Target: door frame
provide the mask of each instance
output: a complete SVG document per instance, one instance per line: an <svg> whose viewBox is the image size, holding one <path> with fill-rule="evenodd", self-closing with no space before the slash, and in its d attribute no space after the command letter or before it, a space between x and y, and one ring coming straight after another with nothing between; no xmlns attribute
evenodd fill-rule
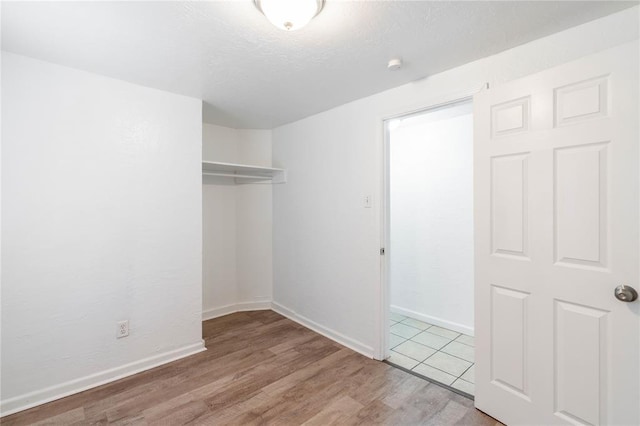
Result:
<svg viewBox="0 0 640 426"><path fill-rule="evenodd" d="M469 102L473 103L474 95L485 89L489 89L489 83L485 83L481 88L470 91L449 96L440 102L428 104L418 108L387 114L379 117L378 121L381 152L379 202L380 214L380 249L385 248L385 254L380 256L380 287L378 293L376 315L376 344L374 348L374 359L382 361L390 356L390 350L388 346L388 342L390 331L389 323L390 313L390 290L389 267L390 221L390 154L389 123L395 119L403 119L449 107L462 103Z"/></svg>

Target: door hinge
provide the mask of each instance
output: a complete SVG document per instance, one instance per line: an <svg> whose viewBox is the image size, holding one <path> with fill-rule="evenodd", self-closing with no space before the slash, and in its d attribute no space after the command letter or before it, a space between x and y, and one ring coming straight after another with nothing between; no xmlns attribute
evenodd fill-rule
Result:
<svg viewBox="0 0 640 426"><path fill-rule="evenodd" d="M380 248L380 255L385 255L385 248Z"/></svg>

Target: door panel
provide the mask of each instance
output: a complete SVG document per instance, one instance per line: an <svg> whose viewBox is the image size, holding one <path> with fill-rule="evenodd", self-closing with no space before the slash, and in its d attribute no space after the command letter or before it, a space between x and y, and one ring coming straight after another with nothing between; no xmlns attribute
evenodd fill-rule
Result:
<svg viewBox="0 0 640 426"><path fill-rule="evenodd" d="M527 258L528 238L527 202L528 196L527 173L527 160L528 153L491 157L491 200L492 253Z"/></svg>
<svg viewBox="0 0 640 426"><path fill-rule="evenodd" d="M527 344L527 321L528 293L493 285L492 290L491 325L491 350L492 354L491 377L491 382L502 387L514 394L528 400L528 375L526 342Z"/></svg>
<svg viewBox="0 0 640 426"><path fill-rule="evenodd" d="M599 424L601 395L606 395L607 359L607 320L608 312L602 310L561 301L555 301L554 329L556 338L555 345L556 349L555 353L556 379L555 411L558 415L568 420L574 420L581 424Z"/></svg>
<svg viewBox="0 0 640 426"><path fill-rule="evenodd" d="M607 191L607 176L608 172L607 159L608 142L554 149L554 194L555 226L554 248L556 265L575 267L580 265L601 268L607 268L607 245L608 229L607 212L608 208Z"/></svg>
<svg viewBox="0 0 640 426"><path fill-rule="evenodd" d="M640 424L640 329L639 302L625 303L614 298L613 289L623 283L639 289L638 192L638 43L634 42L481 92L474 100L475 139L474 144L476 304L476 407L509 424Z"/></svg>

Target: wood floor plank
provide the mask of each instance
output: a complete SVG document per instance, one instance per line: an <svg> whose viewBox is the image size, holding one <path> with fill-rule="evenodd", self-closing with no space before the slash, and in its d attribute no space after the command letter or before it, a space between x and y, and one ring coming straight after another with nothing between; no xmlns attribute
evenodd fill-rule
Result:
<svg viewBox="0 0 640 426"><path fill-rule="evenodd" d="M329 368L344 368L345 363L350 358L358 358L354 352L346 348L343 348L311 364L304 369L296 371L262 388L263 392L272 396L276 397L295 386L307 380L311 377L315 376L320 372Z"/></svg>
<svg viewBox="0 0 640 426"><path fill-rule="evenodd" d="M194 402L194 396L190 393L186 393L169 400L167 400L160 404L157 404L143 411L142 414L148 423L158 422L167 417L174 411L182 409L184 406ZM202 414L206 416L206 413Z"/></svg>
<svg viewBox="0 0 640 426"><path fill-rule="evenodd" d="M84 409L81 407L77 408L61 414L33 423L33 425L51 425L55 424L62 425L66 425L75 423L79 423L85 420Z"/></svg>
<svg viewBox="0 0 640 426"><path fill-rule="evenodd" d="M203 335L207 351L65 398L0 419L1 425L169 425L310 425L383 424L408 426L421 424L494 426L500 423L474 408L472 401L386 364L369 359L271 311L255 311L238 313L203 322Z"/></svg>
<svg viewBox="0 0 640 426"><path fill-rule="evenodd" d="M228 425L233 424L232 420L237 418L244 413L252 412L258 407L262 406L271 397L262 392L258 392L251 397L243 401L220 410L213 412L206 416L199 419L192 424L197 425Z"/></svg>
<svg viewBox="0 0 640 426"><path fill-rule="evenodd" d="M457 401L450 400L446 403L445 407L429 419L425 424L434 426L441 425L445 424L450 425L458 423L466 414L469 409L470 408L464 405Z"/></svg>
<svg viewBox="0 0 640 426"><path fill-rule="evenodd" d="M87 418L92 419L104 409L110 422L115 421L136 413L152 406L159 400L166 400L201 387L216 385L221 386L221 382L231 381L233 374L228 373L231 369L236 375L249 368L255 368L256 364L266 359L276 357L267 351L253 353L248 350L235 355L231 354L221 358L221 362L203 365L201 369L177 370L173 375L156 380L150 383L143 383L131 389L109 397L87 406Z"/></svg>
<svg viewBox="0 0 640 426"><path fill-rule="evenodd" d="M376 400L371 402L358 411L354 413L345 420L345 425L374 425L389 424L387 421L389 417L393 414L394 410L379 400Z"/></svg>
<svg viewBox="0 0 640 426"><path fill-rule="evenodd" d="M242 376L247 370L259 370L264 369L261 363L265 362L261 357L250 358L245 366L246 367L230 375L224 364L219 364L217 368L205 374L197 374L197 371L190 371L186 378L185 375L176 376L166 382L159 388L155 390L144 394L136 398L129 399L110 408L107 412L108 421L114 421L119 420L151 407L156 404L158 400L164 400L171 399L183 393L188 392L196 387L211 386L212 383L217 390L223 388L233 381L235 376ZM290 359L298 356L296 353L288 354Z"/></svg>
<svg viewBox="0 0 640 426"><path fill-rule="evenodd" d="M210 412L206 403L202 401L191 401L180 406L175 407L171 410L166 411L150 416L144 415L147 424L165 424L184 425L197 420L205 416Z"/></svg>
<svg viewBox="0 0 640 426"><path fill-rule="evenodd" d="M222 389L213 396L205 399L211 410L214 411L243 400L248 395L261 390L261 388L290 374L297 369L305 367L320 358L328 354L327 350L335 351L335 348L328 347L309 353L300 355L284 363L273 364L265 365L263 369L255 372L242 380L232 384ZM278 360L285 355L281 354L278 358Z"/></svg>
<svg viewBox="0 0 640 426"><path fill-rule="evenodd" d="M452 400L461 401L466 402L469 409L473 409L472 401L451 392L446 389L436 385L432 385L420 389L415 392L398 407L397 412L393 417L395 418L402 417L407 418L408 413L416 413L421 422L426 423L446 407L447 403Z"/></svg>
<svg viewBox="0 0 640 426"><path fill-rule="evenodd" d="M423 391L430 383L414 376L409 376L402 384L402 386L396 387L393 391L381 396L381 400L387 405L392 408L397 409L401 407L417 393Z"/></svg>
<svg viewBox="0 0 640 426"><path fill-rule="evenodd" d="M300 424L311 418L326 406L342 396L344 384L340 378L348 376L361 369L360 362L361 356L351 358L345 358L337 366L317 371L314 375L300 381L288 389L280 387L278 392L270 393L271 399L260 406L254 408L252 413L259 414L261 421L270 424ZM240 424L243 420L241 416L236 419Z"/></svg>
<svg viewBox="0 0 640 426"><path fill-rule="evenodd" d="M302 424L305 426L316 426L337 425L342 424L354 413L360 411L363 407L362 405L348 396L342 396L337 400L328 405L307 421Z"/></svg>

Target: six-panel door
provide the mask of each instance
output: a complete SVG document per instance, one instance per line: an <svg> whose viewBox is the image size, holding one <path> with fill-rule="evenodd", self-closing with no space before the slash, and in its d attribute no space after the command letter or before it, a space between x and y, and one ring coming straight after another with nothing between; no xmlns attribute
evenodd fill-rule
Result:
<svg viewBox="0 0 640 426"><path fill-rule="evenodd" d="M474 144L476 253L476 407L509 424L640 424L639 302L624 303L614 299L614 288L621 283L639 288L638 105L638 46L635 42L484 91L474 99L475 140Z"/></svg>

